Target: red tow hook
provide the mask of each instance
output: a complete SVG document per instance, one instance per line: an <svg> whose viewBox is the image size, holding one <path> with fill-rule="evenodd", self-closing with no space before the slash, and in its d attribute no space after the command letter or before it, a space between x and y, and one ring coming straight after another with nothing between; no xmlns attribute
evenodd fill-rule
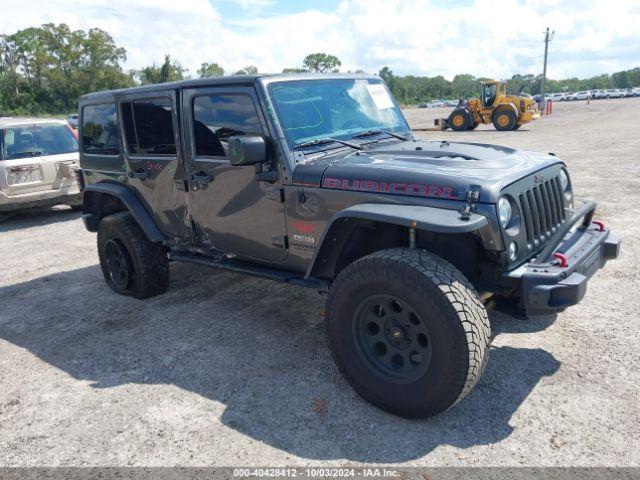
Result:
<svg viewBox="0 0 640 480"><path fill-rule="evenodd" d="M601 232L605 230L605 224L601 221L595 220L591 222L595 224L598 226L598 231L602 231Z"/></svg>
<svg viewBox="0 0 640 480"><path fill-rule="evenodd" d="M562 268L564 268L568 266L568 263L567 258L564 254L557 252L553 254L554 257L559 260L559 266Z"/></svg>

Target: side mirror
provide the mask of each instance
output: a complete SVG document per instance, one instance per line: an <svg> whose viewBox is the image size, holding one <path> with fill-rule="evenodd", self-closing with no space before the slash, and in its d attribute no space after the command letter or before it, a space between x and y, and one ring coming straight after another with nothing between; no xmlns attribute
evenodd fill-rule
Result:
<svg viewBox="0 0 640 480"><path fill-rule="evenodd" d="M252 165L260 163L264 163L268 161L266 144L264 138L260 136L231 136L228 140L230 163L235 166L239 166Z"/></svg>

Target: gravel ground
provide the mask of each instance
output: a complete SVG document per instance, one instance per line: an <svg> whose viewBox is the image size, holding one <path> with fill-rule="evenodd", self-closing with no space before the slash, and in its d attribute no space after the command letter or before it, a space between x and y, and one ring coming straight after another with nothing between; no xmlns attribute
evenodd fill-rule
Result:
<svg viewBox="0 0 640 480"><path fill-rule="evenodd" d="M554 114L513 132L498 132L486 125L473 132L423 132L419 137L495 143L526 149L555 152L569 164L576 192L599 200L599 217L623 237L621 259L610 263L591 280L584 302L557 316L524 322L496 313L490 315L495 336L486 374L473 392L452 410L427 421L408 421L383 413L360 399L339 375L328 353L320 312L324 299L313 291L188 265L173 265L170 292L144 302L116 295L107 288L99 273L94 235L85 231L78 214L64 208L20 214L0 226L0 464L16 466L142 465L146 466L201 465L289 465L365 463L441 466L529 465L640 466L640 337L637 326L640 313L639 209L640 195L640 99L557 103ZM449 111L408 109L407 116L413 127L429 125L433 117Z"/></svg>

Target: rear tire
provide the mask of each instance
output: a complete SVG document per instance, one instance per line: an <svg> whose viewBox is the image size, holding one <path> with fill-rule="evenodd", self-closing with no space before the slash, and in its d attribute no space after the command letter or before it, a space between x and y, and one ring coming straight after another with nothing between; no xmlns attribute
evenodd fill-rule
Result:
<svg viewBox="0 0 640 480"><path fill-rule="evenodd" d="M143 299L163 293L168 289L169 281L169 264L165 248L161 244L150 241L129 212L120 212L104 217L99 225L97 238L99 258L102 272L109 287L117 293Z"/></svg>
<svg viewBox="0 0 640 480"><path fill-rule="evenodd" d="M495 128L501 131L506 131L513 130L516 125L517 120L516 116L513 111L505 109L500 109L494 113L492 121Z"/></svg>
<svg viewBox="0 0 640 480"><path fill-rule="evenodd" d="M382 409L403 417L422 418L435 415L453 406L470 392L484 371L489 350L490 327L486 311L473 287L463 274L447 261L425 250L394 248L373 253L354 262L341 272L331 287L327 302L327 331L333 358L345 378L363 398Z"/></svg>
<svg viewBox="0 0 640 480"><path fill-rule="evenodd" d="M448 124L451 129L455 131L463 131L468 129L469 123L469 118L467 112L464 110L454 110L450 115L448 119Z"/></svg>

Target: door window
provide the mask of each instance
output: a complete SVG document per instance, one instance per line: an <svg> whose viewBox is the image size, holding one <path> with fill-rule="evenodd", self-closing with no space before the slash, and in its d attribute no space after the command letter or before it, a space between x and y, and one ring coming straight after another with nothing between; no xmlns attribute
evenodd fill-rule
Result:
<svg viewBox="0 0 640 480"><path fill-rule="evenodd" d="M193 102L193 119L196 156L228 157L228 140L230 136L249 135L262 135L263 133L259 118L253 100L249 95L241 94L217 94L196 97Z"/></svg>
<svg viewBox="0 0 640 480"><path fill-rule="evenodd" d="M88 154L111 155L118 155L120 150L119 129L116 114L115 104L105 104L103 105L90 105L83 108L82 140L83 148L83 152Z"/></svg>
<svg viewBox="0 0 640 480"><path fill-rule="evenodd" d="M176 149L172 117L172 109L171 100L167 98L160 98L156 99L144 99L125 102L121 104L125 136L128 150L131 154L154 155L176 155Z"/></svg>

